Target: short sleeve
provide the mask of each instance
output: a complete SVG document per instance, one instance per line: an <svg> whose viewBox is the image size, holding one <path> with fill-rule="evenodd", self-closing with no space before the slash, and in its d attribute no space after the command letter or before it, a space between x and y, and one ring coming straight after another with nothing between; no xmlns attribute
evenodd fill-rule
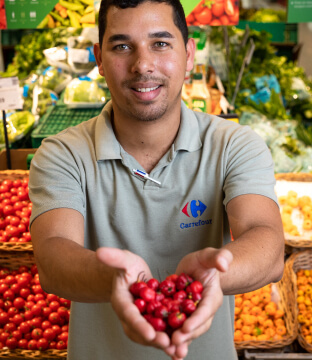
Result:
<svg viewBox="0 0 312 360"><path fill-rule="evenodd" d="M225 194L224 203L225 207L231 199L237 196L247 194L253 194L262 195L270 198L277 203L277 198L274 189L275 184L274 167L274 163L269 149L260 136L247 126L240 126L233 134L229 142L227 152L224 187L223 188Z"/></svg>
<svg viewBox="0 0 312 360"><path fill-rule="evenodd" d="M35 218L45 212L57 208L69 208L79 211L84 217L85 213L85 203L83 177L79 160L75 155L72 149L69 148L56 137L49 137L43 141L41 145L36 152L31 162L29 177L29 195L33 204L32 213L30 221L32 223Z"/></svg>

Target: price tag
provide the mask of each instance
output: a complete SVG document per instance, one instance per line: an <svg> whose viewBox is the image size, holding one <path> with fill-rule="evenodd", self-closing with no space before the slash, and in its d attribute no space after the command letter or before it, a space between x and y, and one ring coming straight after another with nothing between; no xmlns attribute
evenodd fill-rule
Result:
<svg viewBox="0 0 312 360"><path fill-rule="evenodd" d="M17 77L9 77L7 78L1 78L0 81L0 110L17 109L22 109L22 101L20 92L19 87L19 82Z"/></svg>

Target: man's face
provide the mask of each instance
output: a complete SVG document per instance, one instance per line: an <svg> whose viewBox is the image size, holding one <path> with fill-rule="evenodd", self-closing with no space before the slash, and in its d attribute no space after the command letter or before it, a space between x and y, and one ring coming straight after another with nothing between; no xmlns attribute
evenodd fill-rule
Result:
<svg viewBox="0 0 312 360"><path fill-rule="evenodd" d="M101 52L99 45L95 45L95 53L100 74L105 77L111 93L115 116L131 117L141 121L156 120L180 107L181 95L181 89L184 79L186 70L191 70L193 65L194 45L190 40L186 50L181 31L173 24L172 9L169 5L162 3L145 2L135 8L121 9L112 6L107 13L107 25L103 40Z"/></svg>

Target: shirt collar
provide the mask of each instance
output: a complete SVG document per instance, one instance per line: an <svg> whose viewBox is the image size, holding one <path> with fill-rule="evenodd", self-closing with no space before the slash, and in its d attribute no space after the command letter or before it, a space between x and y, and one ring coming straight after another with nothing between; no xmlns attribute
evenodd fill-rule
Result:
<svg viewBox="0 0 312 360"><path fill-rule="evenodd" d="M95 148L97 161L104 160L121 159L121 147L115 136L111 121L112 103L110 100L104 107L98 118L96 123L95 140ZM202 145L199 134L198 119L193 111L187 108L183 101L181 103L181 122L178 134L174 142L174 151L185 150L191 152L200 149Z"/></svg>

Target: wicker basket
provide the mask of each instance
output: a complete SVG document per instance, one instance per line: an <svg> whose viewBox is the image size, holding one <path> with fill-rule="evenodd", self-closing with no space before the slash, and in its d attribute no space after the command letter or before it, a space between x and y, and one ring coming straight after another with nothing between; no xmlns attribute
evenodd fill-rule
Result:
<svg viewBox="0 0 312 360"><path fill-rule="evenodd" d="M312 183L312 173L278 173L280 174L275 174L275 177L278 182L278 180L301 182L310 182ZM312 239L301 238L297 236L293 236L285 232L284 236L285 238L285 244L291 247L298 248L312 248ZM312 188L312 184L311 185L311 190Z"/></svg>
<svg viewBox="0 0 312 360"><path fill-rule="evenodd" d="M66 360L67 354L67 350L62 350L50 349L45 351L16 349L14 350L4 349L0 349L0 359L10 359L14 360L25 359L44 359L48 360L53 359L62 360ZM25 253L17 252L0 252L0 267L6 267L12 270L18 269L22 265L29 267L35 263L34 257L33 253L29 252L23 252Z"/></svg>
<svg viewBox="0 0 312 360"><path fill-rule="evenodd" d="M295 300L295 297L293 292L289 290L289 282L288 278L285 273L282 279L276 284L280 299L278 307L284 311L285 315L284 317L287 333L282 339L278 340L259 340L239 341L235 341L235 346L236 350L251 349L273 349L282 348L286 346L291 344L297 337L298 328L297 323L297 315L295 311L296 310L293 305Z"/></svg>
<svg viewBox="0 0 312 360"><path fill-rule="evenodd" d="M296 314L296 318L298 315L298 311L296 299L297 299L297 279L296 272L301 269L307 269L312 270L312 249L305 249L307 250L300 251L292 254L287 260L285 266L285 274L289 281L289 286L288 291L293 293L295 297L294 304ZM301 346L306 350L312 354L312 344L308 343L303 336L300 330L300 326L297 320L298 334L298 341Z"/></svg>
<svg viewBox="0 0 312 360"><path fill-rule="evenodd" d="M0 242L0 251L33 251L33 246L31 242L25 243L6 243ZM5 171L0 171L0 182L8 179L13 180L18 179L22 179L29 176L29 171L27 170L3 170Z"/></svg>

